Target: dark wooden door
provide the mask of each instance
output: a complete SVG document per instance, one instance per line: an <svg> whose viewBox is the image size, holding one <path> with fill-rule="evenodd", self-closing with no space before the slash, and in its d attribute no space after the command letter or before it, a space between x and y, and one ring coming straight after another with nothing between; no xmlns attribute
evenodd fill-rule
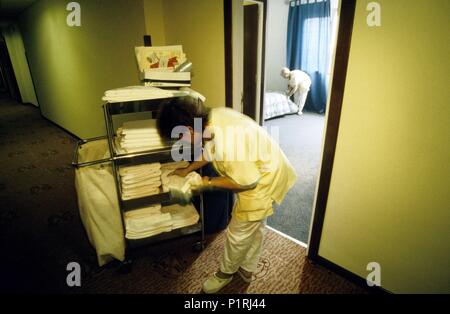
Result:
<svg viewBox="0 0 450 314"><path fill-rule="evenodd" d="M244 6L244 75L243 98L243 113L256 120L257 71L257 65L258 57L257 59L258 47L258 22L259 18L258 5L256 4Z"/></svg>

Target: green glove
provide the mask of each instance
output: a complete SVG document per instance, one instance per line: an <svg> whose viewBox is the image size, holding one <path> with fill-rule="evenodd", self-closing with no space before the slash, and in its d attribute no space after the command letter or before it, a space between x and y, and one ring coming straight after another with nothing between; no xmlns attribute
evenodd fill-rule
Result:
<svg viewBox="0 0 450 314"><path fill-rule="evenodd" d="M192 192L189 191L189 192L184 193L181 191L177 189L170 189L170 194L171 200L180 205L185 206L191 203L192 201Z"/></svg>

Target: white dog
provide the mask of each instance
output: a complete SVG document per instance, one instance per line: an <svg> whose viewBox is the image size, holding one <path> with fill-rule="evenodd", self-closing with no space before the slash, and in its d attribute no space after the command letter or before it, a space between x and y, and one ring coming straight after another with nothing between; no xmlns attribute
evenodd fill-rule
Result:
<svg viewBox="0 0 450 314"><path fill-rule="evenodd" d="M294 101L299 109L297 114L301 115L305 104L308 93L310 89L311 84L311 80L309 76L305 72L298 70L293 70L291 71L287 68L283 68L281 72L281 76L288 80L288 88L286 94L288 98L294 95Z"/></svg>

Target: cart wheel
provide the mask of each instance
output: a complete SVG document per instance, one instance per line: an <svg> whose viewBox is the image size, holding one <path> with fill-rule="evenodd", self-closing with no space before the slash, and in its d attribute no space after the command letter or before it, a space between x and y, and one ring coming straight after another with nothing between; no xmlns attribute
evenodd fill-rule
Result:
<svg viewBox="0 0 450 314"><path fill-rule="evenodd" d="M128 274L132 272L133 262L131 259L127 259L120 263L122 264L118 267L117 272L121 274Z"/></svg>
<svg viewBox="0 0 450 314"><path fill-rule="evenodd" d="M201 242L203 241L198 241L200 242L196 242L193 246L193 250L197 252L201 252L204 248L204 243Z"/></svg>

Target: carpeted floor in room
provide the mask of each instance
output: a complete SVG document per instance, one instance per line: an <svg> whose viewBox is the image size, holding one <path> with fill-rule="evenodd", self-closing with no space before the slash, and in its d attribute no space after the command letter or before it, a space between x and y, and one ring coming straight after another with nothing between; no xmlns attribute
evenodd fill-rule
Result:
<svg viewBox="0 0 450 314"><path fill-rule="evenodd" d="M280 206L275 205L275 214L268 219L268 225L304 243L308 242L309 229L311 224L312 210L316 185L319 173L321 146L325 120L325 116L320 114L309 112L304 112L303 115L294 114L268 120L264 124L268 131L273 127L279 128L279 144L294 167L298 176L298 180L292 189L288 193Z"/></svg>
<svg viewBox="0 0 450 314"><path fill-rule="evenodd" d="M40 116L38 108L0 99L0 201L0 249L2 253L0 264L0 292L65 293L200 293L201 284L216 268L221 257L224 238L224 232L209 236L206 249L200 253L193 252L192 245L198 238L188 237L136 250L131 274L118 274L116 262L102 268L97 267L95 253L89 243L79 218L74 180L74 171L70 164L76 139ZM339 276L317 265L312 265L307 261L304 248L268 229L267 236L261 260L253 282L246 284L237 277L223 292L225 293L362 293L367 292ZM81 288L70 288L66 285L67 267L69 262L79 262L82 271Z"/></svg>

